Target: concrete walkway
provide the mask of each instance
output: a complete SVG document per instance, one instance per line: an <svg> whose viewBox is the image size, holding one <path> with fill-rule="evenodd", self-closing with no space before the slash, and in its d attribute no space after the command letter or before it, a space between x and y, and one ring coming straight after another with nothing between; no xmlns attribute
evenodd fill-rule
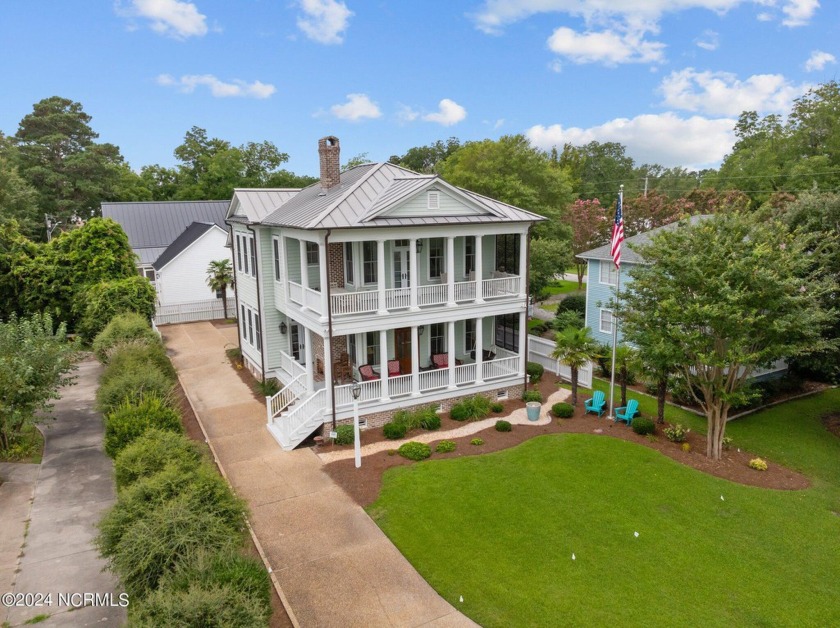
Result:
<svg viewBox="0 0 840 628"><path fill-rule="evenodd" d="M39 626L122 626L126 620L126 610L119 606L116 578L103 570L105 565L92 543L101 514L115 501L112 461L102 451L103 428L101 416L92 408L101 368L96 361L85 361L79 365L77 385L62 389L60 398L55 404L55 421L44 422L45 450L41 465L3 465L0 472L8 480L0 489L0 593L53 595L49 603L38 607L26 606L0 607L0 618L14 627L36 616L50 615ZM77 608L83 601L80 595L74 595L61 605L59 595L86 593L113 594L114 606L98 604ZM14 561L8 560L15 545Z"/></svg>
<svg viewBox="0 0 840 628"><path fill-rule="evenodd" d="M265 405L255 400L249 389L231 370L223 350L236 346L236 327L218 328L207 322L162 327L163 336L183 386L201 422L220 466L237 492L250 505L250 522L280 590L290 608L292 621L306 628L316 626L476 626L431 589L362 509L323 472L321 460L308 448L285 453L266 430Z"/></svg>

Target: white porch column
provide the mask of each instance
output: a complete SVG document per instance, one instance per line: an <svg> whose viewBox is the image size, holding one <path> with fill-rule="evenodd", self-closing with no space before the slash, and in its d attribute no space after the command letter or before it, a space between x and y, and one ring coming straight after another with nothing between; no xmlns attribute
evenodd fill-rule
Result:
<svg viewBox="0 0 840 628"><path fill-rule="evenodd" d="M305 364L307 376L307 389L309 393L314 392L314 370L315 372L311 344L311 332L309 328L304 327L304 346Z"/></svg>
<svg viewBox="0 0 840 628"><path fill-rule="evenodd" d="M447 270L447 306L452 307L456 306L455 297L454 285L455 281L455 269L454 236L447 236L446 240L447 250L446 258Z"/></svg>
<svg viewBox="0 0 840 628"><path fill-rule="evenodd" d="M327 322L328 303L327 305L329 280L327 272L327 258L329 254L325 236L323 241L319 245L319 271L321 291L321 322Z"/></svg>
<svg viewBox="0 0 840 628"><path fill-rule="evenodd" d="M303 307L306 308L305 304L306 300L305 293L309 286L308 268L306 250L306 241L299 239L299 252L301 272L301 285L304 291L303 301L304 303Z"/></svg>
<svg viewBox="0 0 840 628"><path fill-rule="evenodd" d="M523 375L526 371L526 367L528 348L527 319L527 311L520 313L519 319L519 338L520 374Z"/></svg>
<svg viewBox="0 0 840 628"><path fill-rule="evenodd" d="M412 396L416 397L420 395L419 384L419 339L418 326L414 325L411 328L412 371L411 376L411 382Z"/></svg>
<svg viewBox="0 0 840 628"><path fill-rule="evenodd" d="M526 280L527 274L527 267L528 261L527 259L528 233L526 232L520 235L520 248L519 273L520 279L519 284L520 288L519 293L522 298L527 298L528 288Z"/></svg>
<svg viewBox="0 0 840 628"><path fill-rule="evenodd" d="M380 357L380 378L381 398L383 402L390 399L389 391L387 337L387 333L384 329L379 331Z"/></svg>
<svg viewBox="0 0 840 628"><path fill-rule="evenodd" d="M475 293L476 297L475 299L476 303L483 303L483 263L482 242L483 236L479 235L475 235L475 269L474 273L476 282Z"/></svg>
<svg viewBox="0 0 840 628"><path fill-rule="evenodd" d="M448 389L453 389L457 388L455 381L455 369L456 365L455 360L455 321L451 321L447 323L448 338L447 341L448 363L448 371L447 375L449 383Z"/></svg>
<svg viewBox="0 0 840 628"><path fill-rule="evenodd" d="M483 323L484 317L475 318L475 346L476 384L484 384L483 373Z"/></svg>
<svg viewBox="0 0 840 628"><path fill-rule="evenodd" d="M329 412L333 407L333 387L331 384L333 380L332 340L328 337L323 337L324 366L324 373L326 393L326 407Z"/></svg>
<svg viewBox="0 0 840 628"><path fill-rule="evenodd" d="M385 244L384 240L377 240L377 270L378 292L378 309L377 313L380 315L385 315L388 313L386 303L386 281L385 258Z"/></svg>
<svg viewBox="0 0 840 628"><path fill-rule="evenodd" d="M410 311L418 311L419 309L417 302L418 278L418 264L419 264L417 248L417 238L410 238L410 271L409 275L410 293Z"/></svg>

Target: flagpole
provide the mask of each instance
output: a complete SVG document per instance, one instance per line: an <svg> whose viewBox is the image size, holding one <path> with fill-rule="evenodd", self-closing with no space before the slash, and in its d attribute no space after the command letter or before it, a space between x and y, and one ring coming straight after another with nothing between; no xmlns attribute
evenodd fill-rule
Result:
<svg viewBox="0 0 840 628"><path fill-rule="evenodd" d="M615 313L615 308L613 308L612 319L612 357L610 387L610 392L609 413L608 418L615 421L614 406L614 396L616 355L617 341L618 319ZM620 279L620 262L617 266L617 281L615 297L615 304L618 305L621 280ZM623 208L623 186L621 184L619 194L619 207Z"/></svg>

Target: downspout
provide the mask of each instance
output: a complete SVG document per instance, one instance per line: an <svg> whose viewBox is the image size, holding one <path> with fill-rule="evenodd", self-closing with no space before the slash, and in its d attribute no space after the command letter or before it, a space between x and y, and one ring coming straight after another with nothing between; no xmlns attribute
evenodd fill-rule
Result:
<svg viewBox="0 0 840 628"><path fill-rule="evenodd" d="M325 254L327 278L326 286L327 304L328 326L328 341L330 344L330 353L331 359L334 365L332 338L333 340L332 311L331 312L330 268L329 237L331 234L331 229L327 229L324 239ZM335 377L331 363L329 370L331 375L330 380L332 406L331 410L332 418L332 429L336 429Z"/></svg>
<svg viewBox="0 0 840 628"><path fill-rule="evenodd" d="M242 349L242 330L241 326L244 322L240 320L240 313L239 292L235 290L235 305L237 325L237 340L239 348L240 358L243 354ZM237 285L237 275L236 252L235 248L236 246L235 240L236 240L232 225L228 223L231 240L232 260L232 264L234 272L234 285Z"/></svg>
<svg viewBox="0 0 840 628"><path fill-rule="evenodd" d="M264 383L266 379L265 358L265 354L267 346L267 336L264 332L265 314L261 297L261 288L260 290L261 278L260 265L257 261L261 256L255 252L254 259L254 263L256 267L256 278L257 300L259 309L260 321L260 333L263 340L260 352L261 356L261 368ZM254 234L254 243L256 247L259 243L257 232L253 229L251 223L245 225L247 229Z"/></svg>
<svg viewBox="0 0 840 628"><path fill-rule="evenodd" d="M527 329L528 315L528 310L530 303L529 285L530 271L530 264L526 264L526 273L525 277L526 287L525 291L526 295L525 303L526 321L525 347L521 348L525 352L526 366L524 374L524 385L523 390L528 390L528 381L529 379L527 370L528 360L528 333ZM530 255L531 241L533 222L528 229L528 233L526 251L526 260L530 260Z"/></svg>

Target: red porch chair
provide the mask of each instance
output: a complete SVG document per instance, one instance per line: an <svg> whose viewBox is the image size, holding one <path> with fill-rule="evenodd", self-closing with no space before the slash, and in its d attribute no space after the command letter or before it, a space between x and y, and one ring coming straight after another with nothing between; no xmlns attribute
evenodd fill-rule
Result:
<svg viewBox="0 0 840 628"><path fill-rule="evenodd" d="M371 365L363 365L359 367L359 372L361 376L363 381L371 381L375 380L380 379L380 374L374 371Z"/></svg>
<svg viewBox="0 0 840 628"><path fill-rule="evenodd" d="M401 369L400 364L398 360L389 360L387 364L388 368L388 377L395 377L401 375Z"/></svg>

